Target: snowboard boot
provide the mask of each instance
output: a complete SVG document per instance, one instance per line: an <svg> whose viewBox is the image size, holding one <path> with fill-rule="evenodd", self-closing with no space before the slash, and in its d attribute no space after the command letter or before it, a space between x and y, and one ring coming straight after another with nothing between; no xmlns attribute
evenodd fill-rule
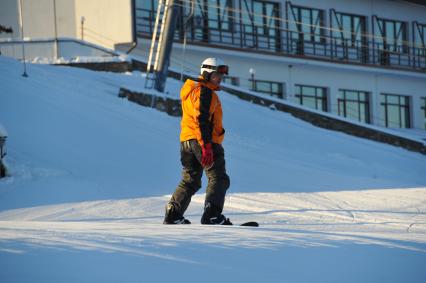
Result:
<svg viewBox="0 0 426 283"><path fill-rule="evenodd" d="M164 219L163 224L191 224L191 222L187 219L182 216L177 210L174 204L172 203L168 203L166 206L165 218Z"/></svg>
<svg viewBox="0 0 426 283"><path fill-rule="evenodd" d="M231 221L222 214L221 213L218 208L211 204L212 203L207 203L202 217L201 220L201 224L210 225L233 225Z"/></svg>

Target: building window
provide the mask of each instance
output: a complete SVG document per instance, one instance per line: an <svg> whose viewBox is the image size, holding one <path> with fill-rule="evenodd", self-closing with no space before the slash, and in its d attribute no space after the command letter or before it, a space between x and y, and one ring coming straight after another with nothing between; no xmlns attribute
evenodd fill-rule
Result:
<svg viewBox="0 0 426 283"><path fill-rule="evenodd" d="M137 0L136 3L136 14L137 24L136 28L137 28L138 35L148 35L153 33L155 19L156 15L157 5L157 0Z"/></svg>
<svg viewBox="0 0 426 283"><path fill-rule="evenodd" d="M386 127L403 128L410 128L410 112L409 97L407 96L391 94L381 94L382 118Z"/></svg>
<svg viewBox="0 0 426 283"><path fill-rule="evenodd" d="M194 15L186 29L190 39L194 41L219 42L230 40L234 27L233 22L234 17L233 12L232 0L195 0L195 6ZM158 0L136 0L136 26L138 35L152 36L158 4ZM184 1L177 5L180 11L176 26L176 30L175 39L183 39L185 30L184 25L184 21L191 9L191 5L190 1Z"/></svg>
<svg viewBox="0 0 426 283"><path fill-rule="evenodd" d="M414 26L413 30L415 39L415 43L416 43L418 47L425 48L426 46L426 24L421 24L417 22L414 22L413 25Z"/></svg>
<svg viewBox="0 0 426 283"><path fill-rule="evenodd" d="M291 37L292 41L305 42L325 43L325 36L323 27L324 19L324 12L323 10L304 7L299 6L295 6L290 4L289 21L289 29L291 33Z"/></svg>
<svg viewBox="0 0 426 283"><path fill-rule="evenodd" d="M332 35L334 41L335 39L335 44L348 46L351 47L361 47L364 41L366 41L365 37L366 31L366 17L351 14L336 12L335 13L333 9L331 13L332 27L331 33Z"/></svg>
<svg viewBox="0 0 426 283"><path fill-rule="evenodd" d="M362 122L366 123L370 123L369 106L369 92L350 90L343 90L339 90L338 105L338 115Z"/></svg>
<svg viewBox="0 0 426 283"><path fill-rule="evenodd" d="M262 80L254 80L250 79L249 81L251 84L251 90L254 91L264 93L283 99L283 83L279 82L275 82Z"/></svg>
<svg viewBox="0 0 426 283"><path fill-rule="evenodd" d="M426 24L421 24L417 22L413 22L413 30L415 43L414 52L415 55L425 57L426 55Z"/></svg>
<svg viewBox="0 0 426 283"><path fill-rule="evenodd" d="M303 85L296 85L296 91L295 93L299 103L310 108L325 111L326 113L327 109L327 92L326 88L322 87L309 86Z"/></svg>
<svg viewBox="0 0 426 283"><path fill-rule="evenodd" d="M216 0L214 1L209 1L208 4L209 7L208 10L209 28L214 29L226 31L230 31L232 27L232 0Z"/></svg>
<svg viewBox="0 0 426 283"><path fill-rule="evenodd" d="M280 20L279 3L260 1L255 1L239 0L239 4L242 10L240 14L241 22L240 26L241 32L241 46L249 48L273 50L276 51L281 51Z"/></svg>
<svg viewBox="0 0 426 283"><path fill-rule="evenodd" d="M229 84L236 86L239 86L240 85L240 81L238 77L228 76L224 76L222 79L223 82Z"/></svg>
<svg viewBox="0 0 426 283"><path fill-rule="evenodd" d="M407 25L405 22L392 20L383 19L375 17L374 29L375 37L374 37L376 44L375 48L379 50L379 51L401 53L408 53L407 42Z"/></svg>
<svg viewBox="0 0 426 283"><path fill-rule="evenodd" d="M424 123L424 129L426 129L426 97L422 97L421 100L422 100L421 109L423 110L422 113L423 111Z"/></svg>
<svg viewBox="0 0 426 283"><path fill-rule="evenodd" d="M337 12L333 9L330 10L331 28L331 52L332 56L340 59L353 60L357 62L365 63L368 62L368 41L366 35L366 17L352 14Z"/></svg>
<svg viewBox="0 0 426 283"><path fill-rule="evenodd" d="M233 27L232 0L195 0L195 8L192 20L190 32L192 40L210 42L225 41L225 37L228 37L228 33L232 31ZM184 1L181 6L181 15L186 15L190 12L191 3L188 1ZM183 37L183 31L181 27L183 27L183 22L185 17L179 16L178 30L180 30L180 37Z"/></svg>

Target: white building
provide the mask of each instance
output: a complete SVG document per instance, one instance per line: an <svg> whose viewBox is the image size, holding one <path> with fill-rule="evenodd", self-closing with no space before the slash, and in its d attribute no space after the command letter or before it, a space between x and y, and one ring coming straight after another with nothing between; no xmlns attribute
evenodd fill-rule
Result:
<svg viewBox="0 0 426 283"><path fill-rule="evenodd" d="M317 109L367 123L388 127L426 129L426 6L423 1L373 0L291 0L195 0L194 16L184 28L185 17L189 14L191 0L175 0L181 11L178 21L170 66L179 70L183 63L185 71L198 72L200 63L205 57L216 56L223 58L231 67L228 82ZM19 3L22 2L22 17L25 28L24 37L74 37L108 47L132 42L135 31L138 38L138 48L132 52L147 58L153 30L158 0L5 0L0 2L0 25L14 29L13 35L0 33L0 37L21 37ZM185 33L188 41L184 56L182 50L182 44Z"/></svg>
<svg viewBox="0 0 426 283"><path fill-rule="evenodd" d="M426 129L426 6L409 1L367 0L295 0L291 1L277 0L196 0L195 14L186 27L187 45L185 53L185 71L197 72L200 62L207 56L220 56L230 65L229 82L272 95L313 108L333 113L363 122L389 127ZM136 1L138 45L137 53L147 56L153 29L158 0ZM171 61L171 66L180 69L182 62L182 43L184 35L183 21L190 10L190 0L183 0L178 3L184 16L179 17Z"/></svg>
<svg viewBox="0 0 426 283"><path fill-rule="evenodd" d="M114 0L0 0L0 25L12 29L13 33L0 33L0 39L5 38L13 38L17 39L22 37L36 39L60 37L65 37L81 39L109 48L113 48L118 43L130 43L133 39L133 28L134 24L132 14L134 11L134 1L130 0L122 0L118 1ZM21 33L21 17L24 28L24 34Z"/></svg>

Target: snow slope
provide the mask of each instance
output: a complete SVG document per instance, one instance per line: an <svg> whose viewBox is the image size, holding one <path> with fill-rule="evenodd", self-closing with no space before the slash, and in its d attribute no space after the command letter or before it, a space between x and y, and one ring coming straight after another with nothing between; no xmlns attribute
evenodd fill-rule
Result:
<svg viewBox="0 0 426 283"><path fill-rule="evenodd" d="M259 220L261 228L232 227L174 226L161 225L164 206L180 178L179 149L179 119L132 103L117 97L119 87L142 88L143 80L140 74L114 74L64 67L29 65L27 79L21 76L21 66L16 60L0 57L0 122L8 132L8 151L7 162L11 176L0 181L0 282L165 282L171 280L191 282L237 282L426 282L426 240L426 156L406 150L318 128L285 114L247 103L225 93L220 93L224 111L226 166L232 182L225 207L225 214L237 223L249 220ZM197 224L202 212L203 195L202 191L194 197L187 214L188 218ZM167 86L169 95L177 95L181 84L169 78Z"/></svg>

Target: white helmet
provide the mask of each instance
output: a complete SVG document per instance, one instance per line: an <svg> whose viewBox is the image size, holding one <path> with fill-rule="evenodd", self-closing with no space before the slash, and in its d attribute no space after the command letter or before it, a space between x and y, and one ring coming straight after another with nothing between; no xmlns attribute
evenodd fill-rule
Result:
<svg viewBox="0 0 426 283"><path fill-rule="evenodd" d="M207 58L202 62L201 67L200 74L207 79L211 73L215 71L219 73L228 75L229 67L225 64L223 60L216 58Z"/></svg>

